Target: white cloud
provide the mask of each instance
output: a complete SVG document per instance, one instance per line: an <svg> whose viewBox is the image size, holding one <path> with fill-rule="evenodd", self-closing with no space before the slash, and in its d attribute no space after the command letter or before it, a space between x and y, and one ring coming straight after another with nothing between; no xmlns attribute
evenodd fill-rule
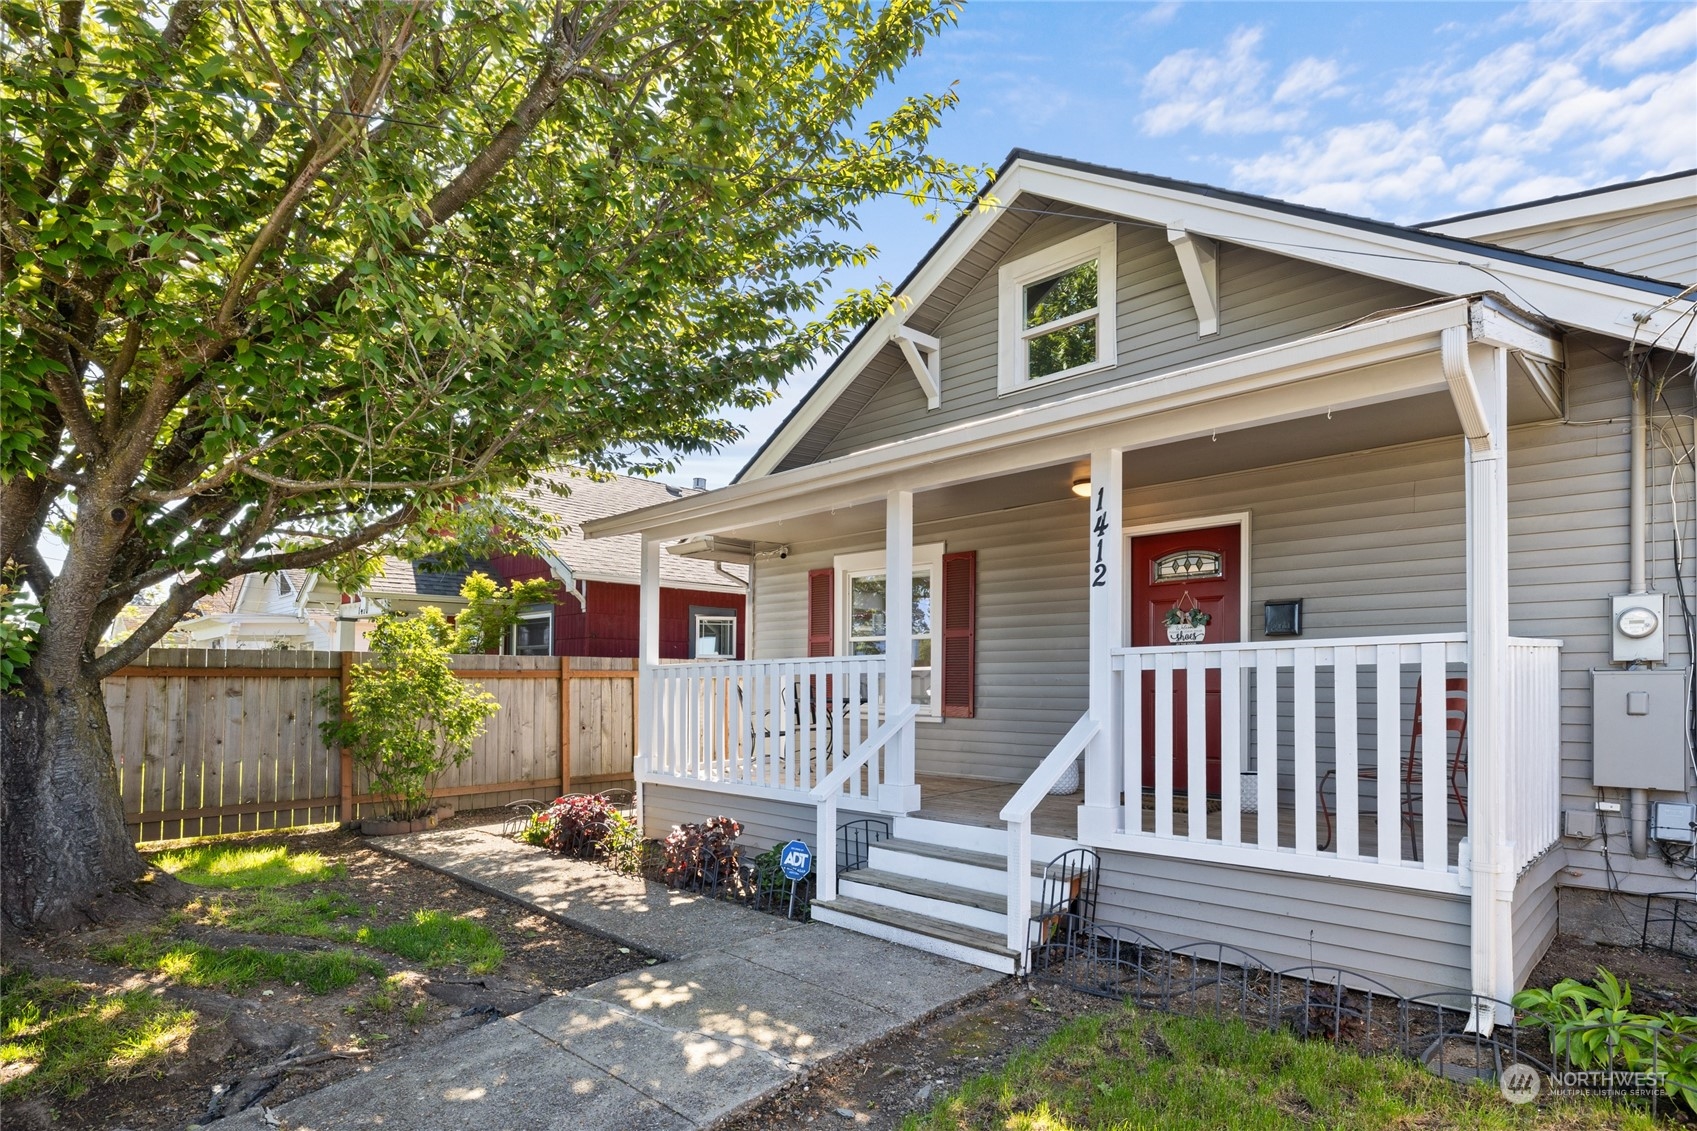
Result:
<svg viewBox="0 0 1697 1131"><path fill-rule="evenodd" d="M1141 25L1149 27L1160 27L1165 26L1173 20L1183 5L1173 0L1149 5L1137 20Z"/></svg>
<svg viewBox="0 0 1697 1131"><path fill-rule="evenodd" d="M1336 92L1341 69L1329 60L1306 58L1288 68L1274 90L1268 91L1270 68L1259 52L1264 32L1259 28L1239 28L1231 33L1221 50L1185 49L1164 57L1147 72L1142 82L1144 98L1150 103L1139 119L1144 131L1151 136L1165 136L1193 127L1210 134L1233 134L1289 130L1299 127L1307 118L1306 100Z"/></svg>
<svg viewBox="0 0 1697 1131"><path fill-rule="evenodd" d="M1610 52L1604 59L1609 65L1621 70L1634 70L1670 57L1689 59L1697 49L1697 8L1688 8L1680 11L1664 23L1648 28L1634 39Z"/></svg>
<svg viewBox="0 0 1697 1131"><path fill-rule="evenodd" d="M1397 219L1429 219L1434 202L1456 203L1462 208L1486 207L1621 179L1622 168L1641 177L1697 164L1697 12L1681 11L1675 19L1646 26L1661 15L1618 5L1530 5L1516 10L1516 19L1503 24L1516 38L1479 43L1470 57L1441 66L1427 62L1386 80L1381 108L1371 119L1301 136L1292 131L1272 149L1233 161L1233 172L1248 187L1305 203ZM1283 84L1310 102L1336 84L1335 62L1304 60L1288 69Z"/></svg>
<svg viewBox="0 0 1697 1131"><path fill-rule="evenodd" d="M1340 66L1332 60L1310 57L1300 60L1289 68L1273 94L1274 102L1293 102L1308 98L1328 97L1341 92L1338 82L1342 72Z"/></svg>

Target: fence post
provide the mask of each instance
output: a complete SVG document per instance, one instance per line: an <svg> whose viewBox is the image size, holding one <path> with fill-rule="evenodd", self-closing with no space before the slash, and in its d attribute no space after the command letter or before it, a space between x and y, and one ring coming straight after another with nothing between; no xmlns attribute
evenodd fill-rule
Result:
<svg viewBox="0 0 1697 1131"><path fill-rule="evenodd" d="M339 821L345 826L354 821L354 784L353 761L351 752L343 746L340 750L340 788ZM339 689L341 717L346 718L352 662L352 652L344 651L339 654Z"/></svg>
<svg viewBox="0 0 1697 1131"><path fill-rule="evenodd" d="M571 708L571 657L561 656L559 662L559 731L560 796L568 795L571 789Z"/></svg>

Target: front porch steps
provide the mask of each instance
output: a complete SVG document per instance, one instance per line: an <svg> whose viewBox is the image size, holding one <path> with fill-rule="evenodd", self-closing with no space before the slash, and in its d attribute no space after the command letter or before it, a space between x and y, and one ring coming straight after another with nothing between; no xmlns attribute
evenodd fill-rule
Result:
<svg viewBox="0 0 1697 1131"><path fill-rule="evenodd" d="M952 923L926 915L881 905L852 897L841 895L829 904L814 904L811 913L814 920L1007 974L1017 973L1016 955L1006 947L1004 938L995 933Z"/></svg>
<svg viewBox="0 0 1697 1131"><path fill-rule="evenodd" d="M865 866L839 874L837 899L812 905L814 919L1004 973L1017 973L1022 958L1007 947L1007 863L1005 830L913 817L897 817L892 826L893 837L871 844ZM1033 838L1032 876L1040 878L1049 859L1076 845L1051 838ZM1033 911L1041 893L1033 891Z"/></svg>

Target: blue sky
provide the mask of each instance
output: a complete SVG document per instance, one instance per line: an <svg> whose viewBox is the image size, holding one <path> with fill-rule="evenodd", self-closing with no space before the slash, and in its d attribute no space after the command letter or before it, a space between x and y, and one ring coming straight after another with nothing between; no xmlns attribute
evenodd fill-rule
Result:
<svg viewBox="0 0 1697 1131"><path fill-rule="evenodd" d="M994 166L1015 146L1279 197L1393 221L1416 222L1697 166L1697 6L1687 3L1082 3L970 0L958 21L901 74L888 97L955 84L961 102L935 136L935 150L953 159ZM841 286L900 280L942 231L905 202L888 201L866 210L862 228L881 253L870 271L842 275ZM669 480L686 483L697 475L715 487L725 485L811 384L818 367L794 376L776 404L732 417L749 430L744 442L710 456L687 459Z"/></svg>
<svg viewBox="0 0 1697 1131"><path fill-rule="evenodd" d="M955 86L961 102L935 136L935 150L952 159L994 166L1015 146L1290 199L1394 221L1415 222L1697 166L1697 6L1687 3L1083 3L971 0L956 25L931 44L879 101L886 109L906 94ZM905 202L891 199L864 211L861 228L881 253L870 270L839 275L839 287L900 280L943 230ZM793 376L777 402L732 418L748 431L742 442L712 455L688 458L667 480L726 485L804 393L828 358Z"/></svg>

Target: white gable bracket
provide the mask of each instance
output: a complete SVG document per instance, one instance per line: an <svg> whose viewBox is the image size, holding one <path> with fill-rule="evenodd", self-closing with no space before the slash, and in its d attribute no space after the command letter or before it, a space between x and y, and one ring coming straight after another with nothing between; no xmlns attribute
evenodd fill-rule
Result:
<svg viewBox="0 0 1697 1131"><path fill-rule="evenodd" d="M899 326L891 332L891 340L898 345L926 397L928 409L937 409L940 405L940 340L934 336L925 334L905 326ZM926 351L922 357L920 350Z"/></svg>
<svg viewBox="0 0 1697 1131"><path fill-rule="evenodd" d="M1443 371L1465 435L1476 452L1488 451L1494 447L1496 440L1489 425L1482 397L1468 358L1469 334L1465 327L1449 327L1441 332L1441 354Z"/></svg>
<svg viewBox="0 0 1697 1131"><path fill-rule="evenodd" d="M1208 336L1218 332L1217 244L1211 239L1194 235L1182 227L1169 226L1167 230L1168 238L1175 250L1197 315L1199 336Z"/></svg>

